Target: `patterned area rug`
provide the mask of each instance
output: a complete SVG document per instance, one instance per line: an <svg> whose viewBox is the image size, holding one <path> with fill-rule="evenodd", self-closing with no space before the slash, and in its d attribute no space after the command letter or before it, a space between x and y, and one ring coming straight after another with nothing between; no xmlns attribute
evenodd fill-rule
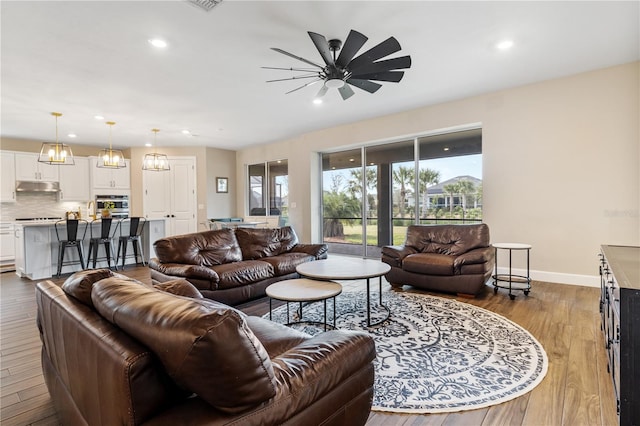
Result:
<svg viewBox="0 0 640 426"><path fill-rule="evenodd" d="M366 331L375 337L377 356L375 363L375 392L372 410L408 413L440 413L476 409L505 402L531 391L546 375L548 364L547 356L541 344L526 330L502 316L466 303L428 295L383 289L383 301L391 310L391 318L376 327L366 328L366 302L362 287L345 291L336 298L337 327L341 329ZM323 317L323 303L317 302L303 307L303 319L320 321ZM274 322L286 323L286 305L274 310ZM323 328L298 323L295 327L311 334L321 332ZM329 323L333 317L333 303L329 300L327 304ZM297 319L297 303L291 303L292 320ZM376 305L372 305L372 322L376 315ZM372 293L372 303L378 300L378 293Z"/></svg>

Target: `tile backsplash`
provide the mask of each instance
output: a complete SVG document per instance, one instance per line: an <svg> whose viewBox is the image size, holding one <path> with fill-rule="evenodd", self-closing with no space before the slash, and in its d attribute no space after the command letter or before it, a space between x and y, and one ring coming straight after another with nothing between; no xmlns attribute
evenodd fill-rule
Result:
<svg viewBox="0 0 640 426"><path fill-rule="evenodd" d="M67 211L76 211L80 208L82 216L86 220L87 206L85 202L59 201L57 193L24 193L16 192L16 203L0 203L0 220L5 221L11 221L17 218L38 217L59 217L64 218Z"/></svg>

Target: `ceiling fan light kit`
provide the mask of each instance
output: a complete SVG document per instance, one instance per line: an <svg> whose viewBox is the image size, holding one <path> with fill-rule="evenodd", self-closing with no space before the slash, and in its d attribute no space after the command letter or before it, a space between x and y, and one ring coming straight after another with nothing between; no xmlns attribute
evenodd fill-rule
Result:
<svg viewBox="0 0 640 426"><path fill-rule="evenodd" d="M400 44L394 37L390 37L372 48L356 57L356 55L369 38L352 29L344 43L337 39L327 40L323 35L312 32L307 32L324 62L324 66L278 48L271 48L272 50L303 62L314 68L290 68L262 67L268 69L277 69L303 73L303 74L284 79L270 80L268 82L282 81L313 78L310 82L285 93L291 93L321 81L323 85L317 94L316 99L324 96L329 89L337 89L344 101L354 94L351 85L369 93L375 93L382 85L374 81L398 82L403 78L404 72L398 70L411 68L411 56L405 56L388 59L381 59L401 50Z"/></svg>

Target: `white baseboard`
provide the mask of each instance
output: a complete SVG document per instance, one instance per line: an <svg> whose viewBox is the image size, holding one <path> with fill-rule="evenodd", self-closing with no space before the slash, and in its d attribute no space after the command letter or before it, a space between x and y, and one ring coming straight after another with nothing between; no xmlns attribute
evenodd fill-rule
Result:
<svg viewBox="0 0 640 426"><path fill-rule="evenodd" d="M571 274L534 270L530 270L531 280L565 284L586 286L589 287L600 287L600 279L598 275L590 276L592 275L585 275ZM512 274L519 275L526 275L526 270L522 269L512 268ZM497 271L501 274L505 274L509 272L508 267L499 267Z"/></svg>

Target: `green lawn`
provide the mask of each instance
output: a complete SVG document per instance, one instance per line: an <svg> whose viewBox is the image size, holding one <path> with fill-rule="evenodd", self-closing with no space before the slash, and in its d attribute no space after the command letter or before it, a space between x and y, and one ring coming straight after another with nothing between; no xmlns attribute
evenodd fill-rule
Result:
<svg viewBox="0 0 640 426"><path fill-rule="evenodd" d="M361 225L344 225L344 243L357 244L362 244L362 231ZM399 245L403 244L405 240L407 227L405 226L393 226L393 245ZM367 245L377 246L377 228L374 224L367 227Z"/></svg>

